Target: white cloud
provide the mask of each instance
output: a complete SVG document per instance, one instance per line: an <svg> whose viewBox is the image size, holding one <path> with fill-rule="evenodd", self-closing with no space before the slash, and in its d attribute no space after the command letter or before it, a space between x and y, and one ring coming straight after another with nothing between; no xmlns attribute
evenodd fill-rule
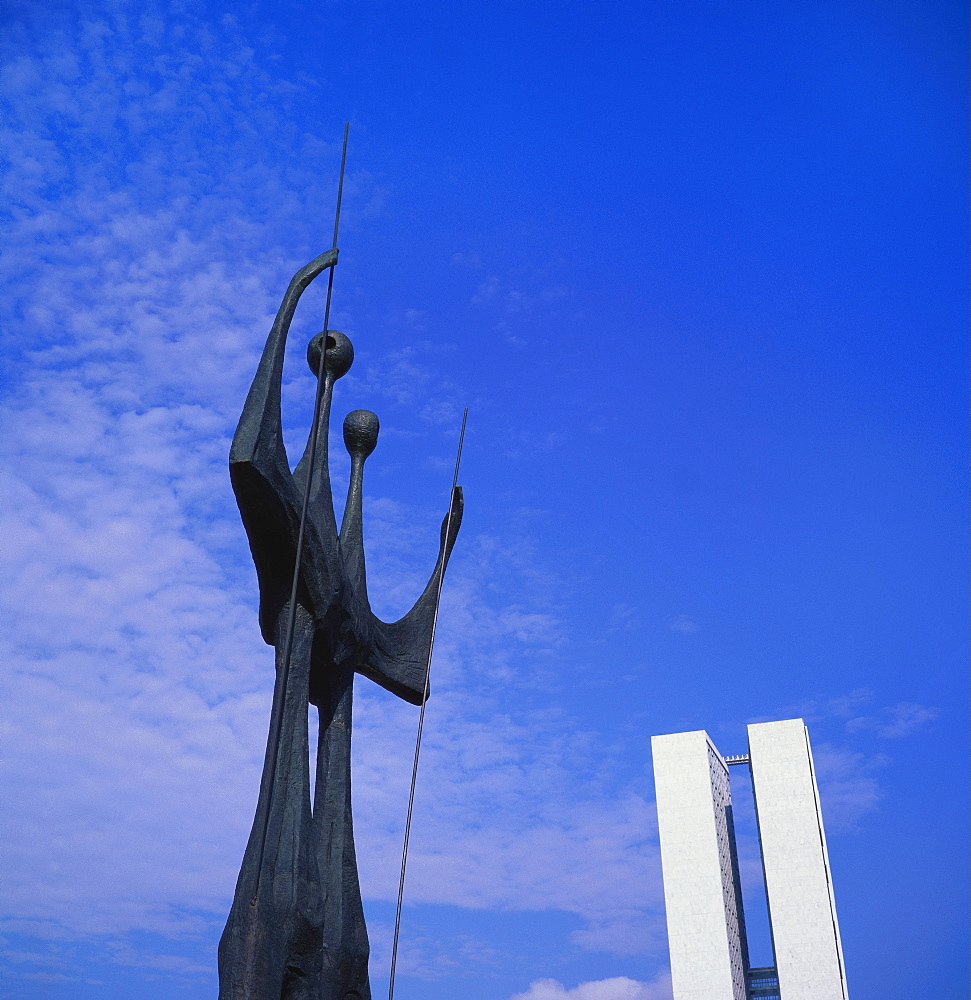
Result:
<svg viewBox="0 0 971 1000"><path fill-rule="evenodd" d="M670 1000L672 995L669 974L663 974L650 983L640 982L621 976L598 981L584 982L571 989L566 988L559 982L553 979L542 979L534 981L526 992L515 994L510 1000Z"/></svg>
<svg viewBox="0 0 971 1000"><path fill-rule="evenodd" d="M834 719L841 720L847 733L866 732L885 739L901 738L927 729L939 715L939 709L912 702L903 702L880 707L872 706L877 696L870 688L859 688L834 698L808 699L783 710L792 717L797 716L805 719L807 723Z"/></svg>
<svg viewBox="0 0 971 1000"><path fill-rule="evenodd" d="M817 722L835 719L845 720L857 713L864 706L872 702L876 695L869 688L858 688L844 694L828 698L809 698L782 708L771 718L803 718L808 725ZM770 721L769 716L752 721Z"/></svg>
<svg viewBox="0 0 971 1000"><path fill-rule="evenodd" d="M462 933L428 933L409 925L400 935L395 975L429 982L453 976L476 977L492 975L503 966L503 955L497 948L470 935ZM394 924L371 920L368 924L368 936L371 949L370 964L373 977L388 976ZM372 982L372 988L375 993L379 991Z"/></svg>
<svg viewBox="0 0 971 1000"><path fill-rule="evenodd" d="M625 603L618 603L613 606L607 619L606 628L608 632L627 631L636 631L642 622L637 608Z"/></svg>
<svg viewBox="0 0 971 1000"><path fill-rule="evenodd" d="M869 731L884 739L894 739L908 736L927 729L940 714L937 708L906 702L882 708L877 714L850 718L845 725L848 731Z"/></svg>
<svg viewBox="0 0 971 1000"><path fill-rule="evenodd" d="M699 629L699 625L696 620L685 614L680 614L670 622L668 626L670 630L688 634L696 633Z"/></svg>
<svg viewBox="0 0 971 1000"><path fill-rule="evenodd" d="M872 756L823 743L813 747L814 766L820 790L820 799L827 831L833 832L857 829L860 819L876 809L884 793L874 773L889 764L888 758L882 755Z"/></svg>

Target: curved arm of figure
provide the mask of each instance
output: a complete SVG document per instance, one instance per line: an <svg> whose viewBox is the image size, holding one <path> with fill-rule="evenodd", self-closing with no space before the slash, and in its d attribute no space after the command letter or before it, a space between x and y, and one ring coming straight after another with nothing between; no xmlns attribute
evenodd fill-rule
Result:
<svg viewBox="0 0 971 1000"><path fill-rule="evenodd" d="M261 360L246 400L230 451L230 476L256 567L260 588L260 622L264 640L273 645L275 623L280 609L288 598L292 577L301 503L290 471L282 437L280 405L280 392L286 337L300 296L313 279L337 260L337 250L321 255L296 273L290 283L266 342Z"/></svg>
<svg viewBox="0 0 971 1000"><path fill-rule="evenodd" d="M426 677L435 613L442 577L461 525L464 503L461 487L455 487L450 510L443 521L438 561L425 589L411 610L396 623L384 623L372 615L372 638L366 662L358 671L405 700L413 704L421 704L426 688Z"/></svg>
<svg viewBox="0 0 971 1000"><path fill-rule="evenodd" d="M261 471L269 471L283 466L290 472L282 440L280 402L281 383L287 334L297 305L302 294L309 285L323 270L336 264L338 251L334 249L319 256L299 270L291 280L280 306L265 345L258 368L248 394L231 447L230 463L251 462Z"/></svg>

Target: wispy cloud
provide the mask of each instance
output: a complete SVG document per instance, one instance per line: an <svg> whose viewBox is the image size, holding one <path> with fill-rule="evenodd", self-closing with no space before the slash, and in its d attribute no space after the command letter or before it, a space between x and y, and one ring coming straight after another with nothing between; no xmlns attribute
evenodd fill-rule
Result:
<svg viewBox="0 0 971 1000"><path fill-rule="evenodd" d="M847 733L869 733L883 739L897 739L928 729L940 714L938 708L911 702L904 702L883 706L875 705L876 693L868 688L859 688L847 693L828 698L807 699L781 710L790 717L797 716L805 719L807 723L839 721Z"/></svg>
<svg viewBox="0 0 971 1000"><path fill-rule="evenodd" d="M396 971L403 976L430 982L453 976L476 978L494 974L503 965L503 956L495 947L470 935L461 933L445 934L415 930L413 924L399 942ZM394 925L371 920L367 926L371 951L371 968L385 974L389 967Z"/></svg>
<svg viewBox="0 0 971 1000"><path fill-rule="evenodd" d="M885 755L870 755L823 743L813 748L813 760L820 791L820 798L827 831L835 832L855 830L863 817L876 809L885 793L875 775L890 762Z"/></svg>
<svg viewBox="0 0 971 1000"><path fill-rule="evenodd" d="M940 714L938 709L914 703L905 702L882 708L876 714L850 718L845 725L848 731L868 731L883 739L894 739L904 737L928 729Z"/></svg>
<svg viewBox="0 0 971 1000"><path fill-rule="evenodd" d="M618 603L613 606L608 617L606 627L608 631L635 631L641 624L639 612L635 607L624 603Z"/></svg>
<svg viewBox="0 0 971 1000"><path fill-rule="evenodd" d="M554 979L542 979L534 981L526 992L515 994L510 1000L670 1000L672 994L669 974L663 974L649 983L635 981L626 977L617 977L596 981L584 982L571 989L566 987Z"/></svg>
<svg viewBox="0 0 971 1000"><path fill-rule="evenodd" d="M687 634L691 634L697 632L700 626L695 619L685 614L680 614L670 622L668 626L670 630Z"/></svg>

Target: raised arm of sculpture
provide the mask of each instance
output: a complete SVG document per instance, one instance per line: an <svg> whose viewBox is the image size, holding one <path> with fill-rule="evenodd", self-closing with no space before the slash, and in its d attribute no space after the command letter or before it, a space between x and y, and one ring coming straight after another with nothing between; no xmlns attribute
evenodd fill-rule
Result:
<svg viewBox="0 0 971 1000"><path fill-rule="evenodd" d="M232 443L230 458L230 464L251 463L262 475L273 475L284 469L289 476L289 468L282 440L280 401L282 375L287 335L300 297L313 280L327 268L336 265L338 250L331 250L319 256L299 270L292 278L282 301L269 334Z"/></svg>
<svg viewBox="0 0 971 1000"><path fill-rule="evenodd" d="M281 384L287 335L299 299L311 282L327 268L336 265L337 249L319 256L295 273L278 310L239 421L230 452L230 476L255 563L260 587L260 622L264 640L272 645L277 615L288 598L299 526L302 495L289 464L283 442L281 420ZM314 493L326 490L326 510L314 510L313 526L325 553L334 557L321 559L311 585L329 595L339 587L334 573L327 568L336 564L336 530L330 496L329 479L322 479ZM322 455L326 467L326 446Z"/></svg>
<svg viewBox="0 0 971 1000"><path fill-rule="evenodd" d="M355 622L355 632L363 638L356 670L412 704L420 704L426 689L426 676L435 612L442 576L461 524L463 508L462 491L457 487L451 499L451 508L442 523L439 555L435 568L424 591L410 611L396 623L384 623L371 612L367 594L362 522L363 475L365 461L376 446L379 429L378 416L369 410L356 410L345 418L343 429L345 445L351 458L351 471L340 535L342 564L349 593L344 596Z"/></svg>
<svg viewBox="0 0 971 1000"><path fill-rule="evenodd" d="M442 522L438 560L424 591L410 611L395 623L385 623L370 613L371 635L366 662L358 667L358 671L411 704L420 704L427 695L426 676L435 617L442 577L461 525L463 510L462 488L457 486L453 491L450 510Z"/></svg>

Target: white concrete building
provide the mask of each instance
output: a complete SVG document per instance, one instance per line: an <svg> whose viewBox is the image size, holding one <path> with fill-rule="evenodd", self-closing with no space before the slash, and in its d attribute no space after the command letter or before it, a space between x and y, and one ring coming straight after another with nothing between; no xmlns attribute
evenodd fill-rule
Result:
<svg viewBox="0 0 971 1000"><path fill-rule="evenodd" d="M652 744L674 1000L848 1000L822 819L807 732L801 719L749 725L749 755L723 758L704 731L652 737ZM755 969L749 968L736 856L728 764L750 765L762 853L775 967Z"/></svg>
<svg viewBox="0 0 971 1000"><path fill-rule="evenodd" d="M704 731L653 737L652 744L671 965L676 1000L746 1000L747 951L745 947L740 893L735 856L728 767Z"/></svg>

